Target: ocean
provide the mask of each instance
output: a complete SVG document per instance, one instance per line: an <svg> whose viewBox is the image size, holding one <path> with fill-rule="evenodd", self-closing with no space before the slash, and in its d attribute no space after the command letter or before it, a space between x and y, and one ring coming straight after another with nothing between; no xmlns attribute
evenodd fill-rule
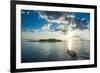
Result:
<svg viewBox="0 0 100 73"><path fill-rule="evenodd" d="M90 41L88 40L78 40L72 41L70 44L69 41L63 42L34 42L33 40L33 42L22 40L21 45L21 62L24 63L38 62L42 62L57 61L63 61L78 60L89 60L90 58Z"/></svg>

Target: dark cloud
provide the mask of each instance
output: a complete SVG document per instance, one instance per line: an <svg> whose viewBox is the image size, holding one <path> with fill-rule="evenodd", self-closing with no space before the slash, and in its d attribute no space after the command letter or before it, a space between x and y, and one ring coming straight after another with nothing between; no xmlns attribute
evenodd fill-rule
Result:
<svg viewBox="0 0 100 73"><path fill-rule="evenodd" d="M60 12L48 11L40 11L41 13L49 17L47 18L50 19L57 19L67 14L69 12Z"/></svg>
<svg viewBox="0 0 100 73"><path fill-rule="evenodd" d="M59 18L63 17L63 21L68 21L68 26L71 22L72 23L76 24L76 27L74 28L79 29L88 29L87 25L90 23L84 18L80 19L78 17L73 17L73 18L69 16L73 15L74 16L74 13L70 12L63 12L49 11L39 11L41 14L42 15L46 17L45 19L52 21L53 20L59 21ZM72 22L72 20L73 20L73 21Z"/></svg>

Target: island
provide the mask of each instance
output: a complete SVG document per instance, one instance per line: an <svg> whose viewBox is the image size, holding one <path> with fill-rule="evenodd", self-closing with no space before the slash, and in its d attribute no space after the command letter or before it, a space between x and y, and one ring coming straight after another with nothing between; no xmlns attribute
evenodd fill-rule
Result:
<svg viewBox="0 0 100 73"><path fill-rule="evenodd" d="M37 40L30 40L27 42L62 42L62 40L54 39L41 39Z"/></svg>

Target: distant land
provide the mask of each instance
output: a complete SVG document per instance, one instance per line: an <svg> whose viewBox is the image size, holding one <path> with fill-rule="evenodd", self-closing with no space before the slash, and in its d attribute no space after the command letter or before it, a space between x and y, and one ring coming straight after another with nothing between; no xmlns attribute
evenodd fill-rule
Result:
<svg viewBox="0 0 100 73"><path fill-rule="evenodd" d="M62 40L54 39L42 39L38 40L29 40L29 42L62 42Z"/></svg>

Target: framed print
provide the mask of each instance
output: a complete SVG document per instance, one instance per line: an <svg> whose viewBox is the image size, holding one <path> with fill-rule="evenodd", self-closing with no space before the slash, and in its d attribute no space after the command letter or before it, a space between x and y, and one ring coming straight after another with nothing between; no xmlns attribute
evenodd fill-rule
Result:
<svg viewBox="0 0 100 73"><path fill-rule="evenodd" d="M85 5L69 4L51 3L41 2L15 1L11 1L11 72L16 72L33 71L52 70L62 69L66 69L83 68L96 67L97 65L97 19L97 7L92 5Z"/></svg>

